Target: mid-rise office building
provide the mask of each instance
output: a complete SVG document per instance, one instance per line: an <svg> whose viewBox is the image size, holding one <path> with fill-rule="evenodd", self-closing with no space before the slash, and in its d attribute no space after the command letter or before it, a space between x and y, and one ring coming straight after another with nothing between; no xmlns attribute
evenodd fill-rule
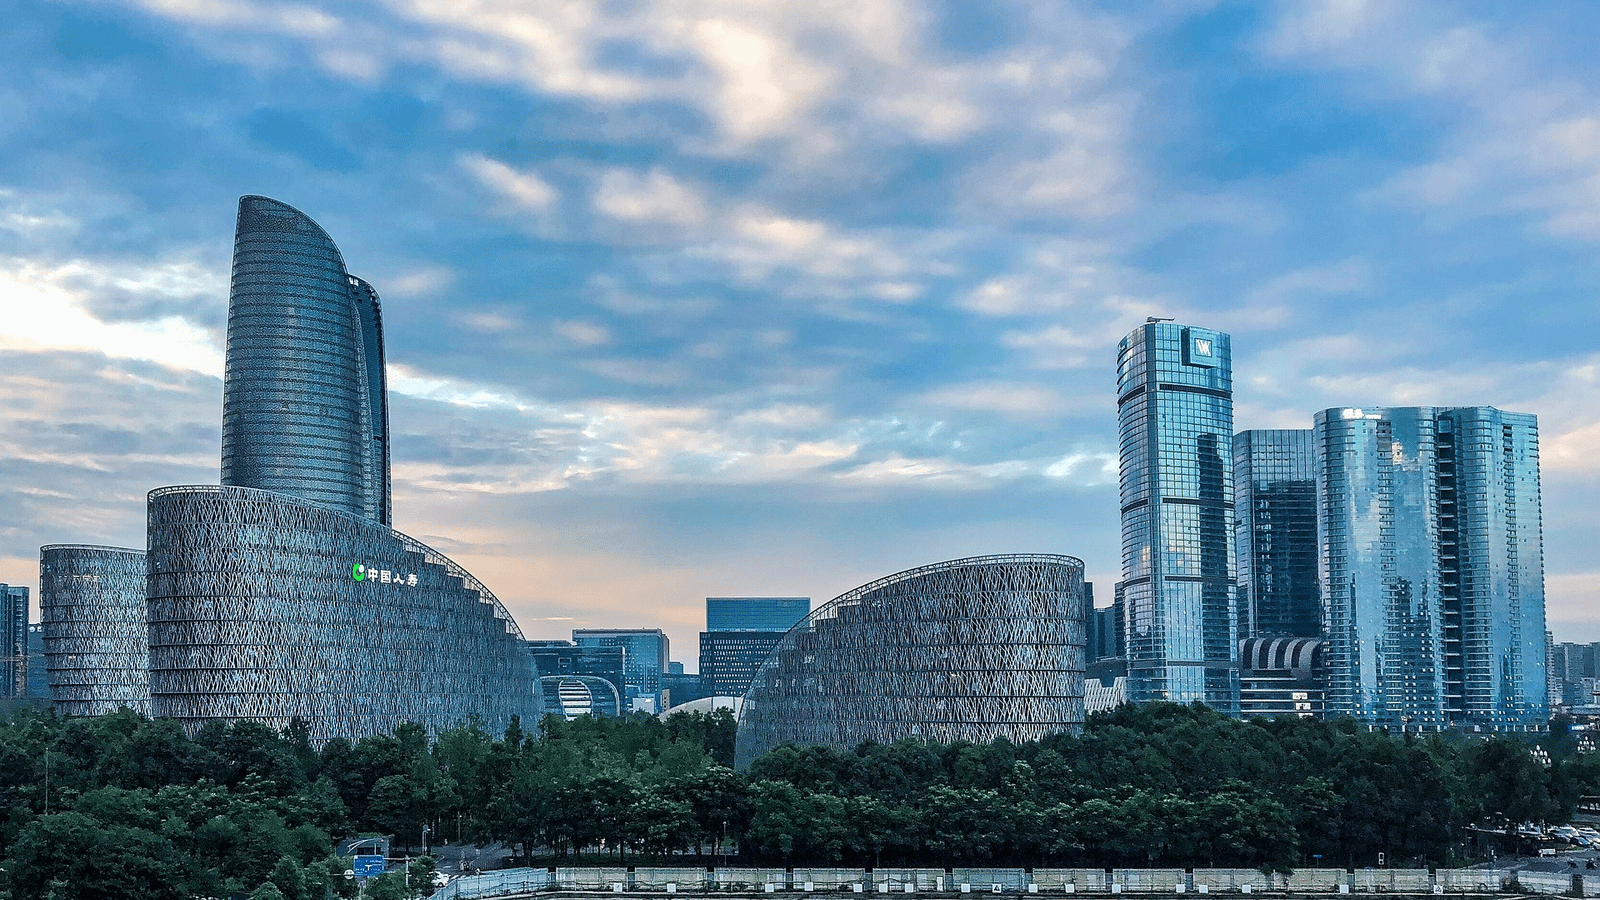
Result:
<svg viewBox="0 0 1600 900"><path fill-rule="evenodd" d="M616 647L624 650L623 670L624 674L626 712L637 711L659 713L663 708L661 704L662 676L667 671L669 660L669 639L661 629L574 629L571 640L579 647Z"/></svg>
<svg viewBox="0 0 1600 900"><path fill-rule="evenodd" d="M743 696L756 670L789 629L810 613L810 597L707 597L706 601L707 613L707 630L700 635L699 662L699 688L703 696Z"/></svg>
<svg viewBox="0 0 1600 900"><path fill-rule="evenodd" d="M1125 337L1119 344L1117 362L1122 579L1118 586L1127 664L1127 692L1129 701L1203 702L1228 714L1238 712L1237 638L1234 566L1232 450L1233 431L1231 340L1226 333L1170 322L1150 321Z"/></svg>
<svg viewBox="0 0 1600 900"><path fill-rule="evenodd" d="M595 716L616 716L625 712L626 684L624 674L624 648L617 646L579 646L566 640L531 640L526 643L536 663L547 711L559 710L570 720L584 714Z"/></svg>
<svg viewBox="0 0 1600 900"><path fill-rule="evenodd" d="M0 583L0 698L19 698L26 694L28 665L27 650L27 639L29 624L29 592L27 587Z"/></svg>
<svg viewBox="0 0 1600 900"><path fill-rule="evenodd" d="M1321 718L1325 708L1322 641L1316 638L1295 637L1243 638L1240 648L1241 716Z"/></svg>
<svg viewBox="0 0 1600 900"><path fill-rule="evenodd" d="M1311 429L1249 430L1236 434L1233 441L1237 598L1240 637L1316 637L1322 633L1322 613L1318 578L1317 507L1313 434Z"/></svg>
<svg viewBox="0 0 1600 900"><path fill-rule="evenodd" d="M1330 714L1347 714L1377 726L1418 729L1459 727L1497 731L1538 730L1548 715L1538 436L1535 416L1482 407L1456 408L1332 408L1317 413L1315 432L1318 471L1320 567L1326 622L1327 707Z"/></svg>
<svg viewBox="0 0 1600 900"><path fill-rule="evenodd" d="M786 632L811 612L811 601L809 597L707 597L706 602L707 632L733 632L737 631Z"/></svg>
<svg viewBox="0 0 1600 900"><path fill-rule="evenodd" d="M1566 707L1600 705L1590 687L1595 680L1600 677L1600 643L1549 642L1550 650L1548 666L1548 676L1550 683L1550 693L1556 704Z"/></svg>
<svg viewBox="0 0 1600 900"><path fill-rule="evenodd" d="M28 627L27 640L27 680L25 698L32 700L50 700L48 672L45 663L42 625L33 624Z"/></svg>

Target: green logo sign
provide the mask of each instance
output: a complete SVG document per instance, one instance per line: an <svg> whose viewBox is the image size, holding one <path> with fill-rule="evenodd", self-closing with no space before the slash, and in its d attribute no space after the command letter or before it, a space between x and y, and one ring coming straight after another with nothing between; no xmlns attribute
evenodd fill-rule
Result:
<svg viewBox="0 0 1600 900"><path fill-rule="evenodd" d="M359 582L366 580L367 574L366 567L362 563L357 563L352 565L350 573L353 580Z"/></svg>

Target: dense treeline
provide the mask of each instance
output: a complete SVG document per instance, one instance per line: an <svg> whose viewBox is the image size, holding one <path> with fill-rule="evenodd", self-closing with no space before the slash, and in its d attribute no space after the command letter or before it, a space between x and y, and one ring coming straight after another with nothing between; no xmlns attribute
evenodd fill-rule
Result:
<svg viewBox="0 0 1600 900"><path fill-rule="evenodd" d="M1058 735L1036 743L863 745L850 752L782 746L741 774L730 770L735 724L727 714L543 722L537 740L515 725L498 739L471 723L429 738L419 726L403 724L391 735L311 746L300 726L280 734L253 722L210 726L191 740L175 725L124 711L95 719L63 719L46 712L18 711L0 726L1 897L279 897L313 900L352 892L333 840L363 833L393 834L402 847L447 841L505 842L523 855L683 858L680 854L725 855L742 864L1208 866L1371 865L1381 851L1393 862L1445 863L1466 852L1467 825L1565 819L1581 794L1600 793L1600 758L1575 753L1570 738L1545 739L1548 765L1521 739L1373 734L1349 722L1230 720L1204 708L1151 704L1094 716L1081 736ZM405 894L393 878L378 896Z"/></svg>

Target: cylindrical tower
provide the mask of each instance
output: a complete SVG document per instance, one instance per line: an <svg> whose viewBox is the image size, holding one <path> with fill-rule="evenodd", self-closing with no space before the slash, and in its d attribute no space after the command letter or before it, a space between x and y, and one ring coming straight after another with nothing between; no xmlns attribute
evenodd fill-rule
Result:
<svg viewBox="0 0 1600 900"><path fill-rule="evenodd" d="M387 473L373 470L387 461L385 428L373 399L382 400L383 387L369 382L382 377L381 328L375 292L348 274L340 251L322 228L298 210L268 197L246 196L239 203L230 295L223 415L222 484L276 491L387 524Z"/></svg>
<svg viewBox="0 0 1600 900"><path fill-rule="evenodd" d="M66 544L42 546L40 564L40 607L44 649L52 699L58 712L68 715L92 716L108 713L124 706L148 715L150 711L146 601L146 554L136 549Z"/></svg>

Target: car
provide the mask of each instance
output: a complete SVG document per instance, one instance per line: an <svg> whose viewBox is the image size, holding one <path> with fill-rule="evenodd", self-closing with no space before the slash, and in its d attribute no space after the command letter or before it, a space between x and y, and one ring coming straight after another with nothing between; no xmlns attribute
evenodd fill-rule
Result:
<svg viewBox="0 0 1600 900"><path fill-rule="evenodd" d="M451 876L447 873L441 871L437 871L433 873L432 882L432 886L438 888L446 886L451 881Z"/></svg>

